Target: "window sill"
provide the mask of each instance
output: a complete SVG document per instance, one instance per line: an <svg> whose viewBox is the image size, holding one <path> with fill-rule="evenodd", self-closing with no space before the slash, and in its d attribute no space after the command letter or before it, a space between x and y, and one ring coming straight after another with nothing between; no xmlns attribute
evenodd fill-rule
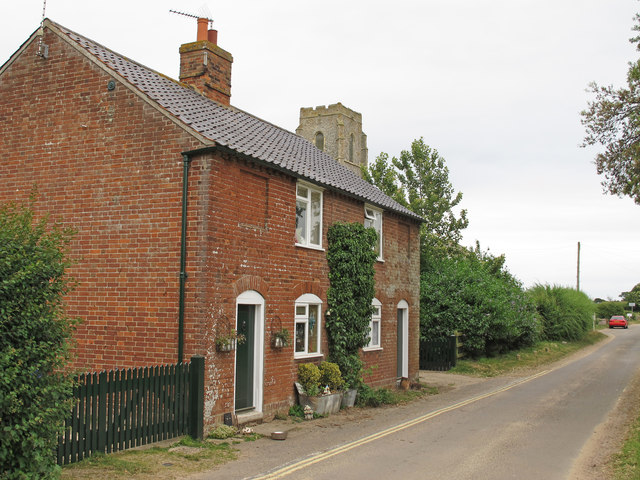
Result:
<svg viewBox="0 0 640 480"><path fill-rule="evenodd" d="M302 359L309 359L320 358L324 357L324 354L320 353L304 354L306 353L298 353L293 355L295 360Z"/></svg>
<svg viewBox="0 0 640 480"><path fill-rule="evenodd" d="M307 245L303 244L295 243L295 246L298 247L313 250L320 251L324 252L325 250L324 248L317 246Z"/></svg>
<svg viewBox="0 0 640 480"><path fill-rule="evenodd" d="M374 347L365 347L362 349L364 353L365 352L382 351L383 349L382 347L376 346Z"/></svg>

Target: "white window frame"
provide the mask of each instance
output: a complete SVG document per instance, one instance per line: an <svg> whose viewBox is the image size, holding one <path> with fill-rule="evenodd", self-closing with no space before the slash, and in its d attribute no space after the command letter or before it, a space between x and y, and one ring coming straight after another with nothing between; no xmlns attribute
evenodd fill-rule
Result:
<svg viewBox="0 0 640 480"><path fill-rule="evenodd" d="M323 190L313 185L306 182L298 181L296 184L296 229L295 236L296 246L322 250L323 228ZM320 211L317 219L319 227L318 238L318 242L315 243L311 240L314 223L311 213L312 198L313 194L319 195ZM299 204L304 206L306 210L305 221L306 238L300 241L298 233L298 222L297 211ZM304 197L299 195L299 187L307 188L307 195Z"/></svg>
<svg viewBox="0 0 640 480"><path fill-rule="evenodd" d="M363 349L368 351L373 350L381 350L382 318L382 304L377 298L373 298L372 305L374 308L369 325L369 342L367 346ZM375 330L377 330L377 343L373 343Z"/></svg>
<svg viewBox="0 0 640 480"><path fill-rule="evenodd" d="M378 236L378 242L377 246L378 254L378 261L383 261L383 211L377 208L365 204L365 218L364 223L365 227L370 227L375 229Z"/></svg>
<svg viewBox="0 0 640 480"><path fill-rule="evenodd" d="M322 300L314 294L304 294L295 300L294 313L295 320L294 323L294 332L293 336L294 350L294 358L301 358L318 357L323 355L321 350L322 340ZM316 352L309 352L309 306L317 306L317 325L314 327L317 329ZM304 351L296 351L298 340L297 336L298 330L298 324L305 324L304 345ZM298 314L298 307L304 307L304 314Z"/></svg>

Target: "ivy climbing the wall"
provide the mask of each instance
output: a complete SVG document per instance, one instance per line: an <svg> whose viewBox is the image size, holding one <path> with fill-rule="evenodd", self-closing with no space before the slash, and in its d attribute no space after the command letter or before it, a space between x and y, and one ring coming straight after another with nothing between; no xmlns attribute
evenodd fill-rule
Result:
<svg viewBox="0 0 640 480"><path fill-rule="evenodd" d="M359 350L368 344L369 327L373 311L372 302L375 292L374 267L377 257L374 247L378 237L375 231L358 223L336 223L328 229L328 260L330 285L327 293L328 309L326 316L326 325L329 342L329 356L331 361L339 365L347 388L357 388L361 382L361 374L362 362L359 356Z"/></svg>

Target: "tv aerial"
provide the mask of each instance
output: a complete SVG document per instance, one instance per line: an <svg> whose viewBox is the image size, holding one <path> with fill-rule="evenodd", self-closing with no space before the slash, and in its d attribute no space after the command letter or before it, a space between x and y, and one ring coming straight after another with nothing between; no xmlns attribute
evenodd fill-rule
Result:
<svg viewBox="0 0 640 480"><path fill-rule="evenodd" d="M203 7L199 15L183 12L178 11L171 9L168 12L191 18L198 19L203 18L209 21L209 28L211 28L214 20L211 18L211 14L207 8Z"/></svg>

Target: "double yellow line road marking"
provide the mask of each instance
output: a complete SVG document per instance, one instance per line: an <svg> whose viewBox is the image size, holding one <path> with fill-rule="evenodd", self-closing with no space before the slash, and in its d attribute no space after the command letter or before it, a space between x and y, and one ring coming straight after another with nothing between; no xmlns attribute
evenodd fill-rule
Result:
<svg viewBox="0 0 640 480"><path fill-rule="evenodd" d="M521 379L506 386L471 398L431 412L416 418L362 438L358 440L345 444L315 455L280 468L264 475L253 477L253 480L260 480L275 479L284 477L305 468L356 448L426 421L440 415L457 409L489 397L493 396L540 377L549 373L552 370L545 370L534 375Z"/></svg>

